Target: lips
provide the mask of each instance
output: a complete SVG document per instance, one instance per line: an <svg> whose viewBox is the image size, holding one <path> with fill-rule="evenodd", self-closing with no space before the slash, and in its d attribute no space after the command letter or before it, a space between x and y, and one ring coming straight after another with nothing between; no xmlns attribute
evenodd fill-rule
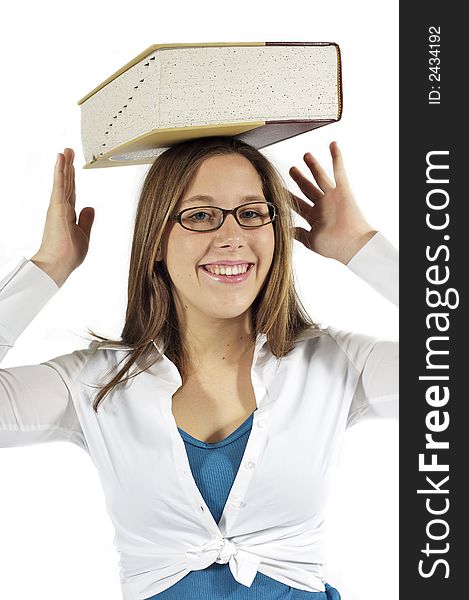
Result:
<svg viewBox="0 0 469 600"><path fill-rule="evenodd" d="M253 267L254 263L239 263L238 265L228 265L224 264L221 266L226 267L232 267L237 266L238 268L241 264L244 265L248 265L247 270L246 272L250 270ZM207 266L215 266L215 264L219 265L217 264L219 263L215 263L211 264L203 265L201 267L208 272L210 272L207 268Z"/></svg>
<svg viewBox="0 0 469 600"><path fill-rule="evenodd" d="M249 278L252 271L254 267L254 263L248 263L249 267L245 273L236 275L217 275L207 270L204 264L200 267L207 277L211 279L216 282L222 283L233 284L241 283Z"/></svg>
<svg viewBox="0 0 469 600"><path fill-rule="evenodd" d="M245 262L233 263L207 263L199 266L206 267L208 266L213 267L218 266L222 268L233 267L239 267L243 265L245 265L252 266L254 263L247 261L243 261Z"/></svg>
<svg viewBox="0 0 469 600"><path fill-rule="evenodd" d="M230 263L229 261L228 263L218 262L208 263L200 265L201 267L219 265L230 267L235 266L244 265L242 264L247 264L250 266L255 264L249 261L240 261L238 262L234 262Z"/></svg>

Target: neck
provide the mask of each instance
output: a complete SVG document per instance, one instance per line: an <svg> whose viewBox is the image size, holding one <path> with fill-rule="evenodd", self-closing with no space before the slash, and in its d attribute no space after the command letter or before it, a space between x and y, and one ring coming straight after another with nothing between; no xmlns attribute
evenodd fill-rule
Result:
<svg viewBox="0 0 469 600"><path fill-rule="evenodd" d="M210 326L200 327L192 326L186 328L184 340L189 352L189 362L194 370L227 370L239 367L242 362L252 356L256 342L252 340L252 330L246 317L241 319L225 319L214 322Z"/></svg>

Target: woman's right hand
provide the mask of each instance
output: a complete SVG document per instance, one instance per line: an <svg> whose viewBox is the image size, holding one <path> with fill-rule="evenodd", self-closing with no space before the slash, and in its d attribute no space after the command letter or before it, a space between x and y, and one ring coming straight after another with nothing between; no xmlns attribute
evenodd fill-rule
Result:
<svg viewBox="0 0 469 600"><path fill-rule="evenodd" d="M95 214L94 208L86 207L82 209L77 223L75 208L76 197L75 192L75 175L73 163L74 151L70 148L65 148L63 154L59 153L54 171L53 186L40 249L31 259L42 268L50 273L59 285L83 262L88 252L91 231Z"/></svg>

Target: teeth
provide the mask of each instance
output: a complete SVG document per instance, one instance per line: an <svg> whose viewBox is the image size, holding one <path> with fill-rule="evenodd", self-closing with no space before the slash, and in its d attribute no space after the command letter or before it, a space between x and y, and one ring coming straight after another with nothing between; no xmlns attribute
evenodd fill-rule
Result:
<svg viewBox="0 0 469 600"><path fill-rule="evenodd" d="M223 266L215 266L205 265L205 268L210 272L219 275L237 275L245 273L248 269L250 265Z"/></svg>

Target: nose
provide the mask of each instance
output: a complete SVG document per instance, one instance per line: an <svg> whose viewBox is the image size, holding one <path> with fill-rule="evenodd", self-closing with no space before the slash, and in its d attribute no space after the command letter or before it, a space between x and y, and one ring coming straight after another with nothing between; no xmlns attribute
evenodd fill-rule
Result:
<svg viewBox="0 0 469 600"><path fill-rule="evenodd" d="M213 231L215 243L222 245L236 245L238 246L247 242L246 234L246 230L239 225L236 220L234 214L228 214L222 225L217 230Z"/></svg>
<svg viewBox="0 0 469 600"><path fill-rule="evenodd" d="M226 216L222 225L218 228L217 232L221 232L225 233L227 231L230 233L235 232L244 231L242 227L237 223L234 213L231 213Z"/></svg>

